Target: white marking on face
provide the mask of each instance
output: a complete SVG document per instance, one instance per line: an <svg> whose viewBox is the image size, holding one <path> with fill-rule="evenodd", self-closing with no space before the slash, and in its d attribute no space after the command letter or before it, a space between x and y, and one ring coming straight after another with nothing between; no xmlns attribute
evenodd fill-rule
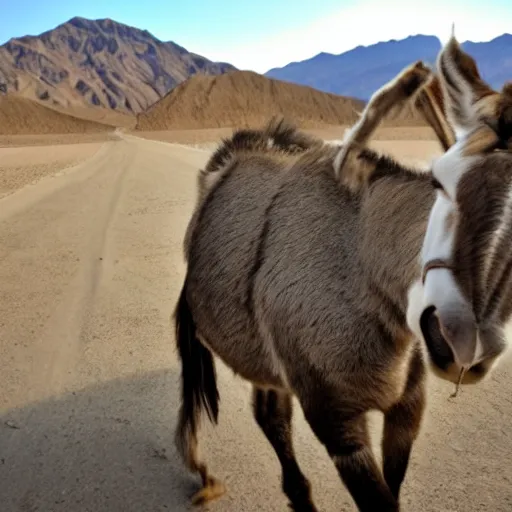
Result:
<svg viewBox="0 0 512 512"><path fill-rule="evenodd" d="M421 253L421 260L422 268L431 260L438 259L449 262L453 254L456 226L457 222L448 222L450 215L458 215L453 203L442 193L438 191L437 198L431 212L429 219Z"/></svg>
<svg viewBox="0 0 512 512"><path fill-rule="evenodd" d="M469 157L461 155L464 149L464 141L462 140L449 148L449 150L434 162L432 172L434 176L440 183L451 200L455 203L457 186L462 176L474 165L478 158L475 156Z"/></svg>
<svg viewBox="0 0 512 512"><path fill-rule="evenodd" d="M512 220L512 186L510 186L508 190L506 201L502 212L500 222L496 231L492 237L489 246L489 251L484 262L483 285L487 282L492 265L496 255L497 250L504 237L506 231Z"/></svg>
<svg viewBox="0 0 512 512"><path fill-rule="evenodd" d="M432 173L442 186L444 191L438 191L436 200L430 214L421 253L422 270L429 261L437 259L450 263L454 252L455 238L458 222L458 212L456 200L458 185L462 176L475 164L479 156L463 157L462 153L464 145L463 141L455 144L442 156L433 163Z"/></svg>
<svg viewBox="0 0 512 512"><path fill-rule="evenodd" d="M429 271L425 279L424 288L424 298L425 308L433 305L440 309L444 306L451 303L465 303L466 301L461 292L456 282L452 273L449 269L441 268L436 268Z"/></svg>
<svg viewBox="0 0 512 512"><path fill-rule="evenodd" d="M420 256L420 262L422 271L429 262L435 260L440 260L449 264L452 259L455 248L455 240L459 214L456 202L456 191L461 178L473 163L474 157L462 157L463 143L458 142L433 164L432 173L445 190L437 192L437 196L430 214ZM410 328L419 339L423 339L420 324L421 315L426 308L433 306L440 312L444 314L449 312L451 316L454 311L466 312L466 318L471 312L471 307L462 294L452 272L445 268L434 268L427 272L424 284L419 280L414 282L408 292L407 322ZM460 363L465 364L474 357L474 347L467 345L453 350L456 358ZM470 345L472 340L467 340Z"/></svg>
<svg viewBox="0 0 512 512"><path fill-rule="evenodd" d="M267 141L267 148L270 149L274 146L274 139L270 137L269 137Z"/></svg>

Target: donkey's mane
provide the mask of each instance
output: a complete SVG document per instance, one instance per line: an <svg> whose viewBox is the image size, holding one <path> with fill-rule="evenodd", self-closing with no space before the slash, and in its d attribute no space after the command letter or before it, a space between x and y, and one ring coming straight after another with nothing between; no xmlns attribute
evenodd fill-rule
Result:
<svg viewBox="0 0 512 512"><path fill-rule="evenodd" d="M320 147L324 144L321 139L308 135L301 131L292 123L283 117L274 117L261 129L236 129L231 137L223 139L217 149L211 157L205 169L206 173L216 172L227 164L234 156L243 153L268 154L278 154L292 156L302 154L313 148Z"/></svg>
<svg viewBox="0 0 512 512"><path fill-rule="evenodd" d="M306 134L290 121L283 117L274 117L261 129L236 129L231 137L223 139L206 166L204 173L213 173L224 167L236 156L242 154L257 154L265 156L293 157L297 165L311 168L316 165L324 171L326 163L332 164L342 144L336 144L327 143L323 139ZM399 178L401 182L416 180L425 181L431 179L426 174L412 167L408 167L396 160L390 155L382 154L366 147L359 152L358 157L361 163L372 168L368 184L373 184L382 178Z"/></svg>
<svg viewBox="0 0 512 512"><path fill-rule="evenodd" d="M368 176L368 185L371 185L383 178L397 178L401 181L431 181L431 176L427 173L423 172L416 168L407 166L399 162L389 155L380 154L368 148L364 148L360 153L359 158L374 166L374 171Z"/></svg>

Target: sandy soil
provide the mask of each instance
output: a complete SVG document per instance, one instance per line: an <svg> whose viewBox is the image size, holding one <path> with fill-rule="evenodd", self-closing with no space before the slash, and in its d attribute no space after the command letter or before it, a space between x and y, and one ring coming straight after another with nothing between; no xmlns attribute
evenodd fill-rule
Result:
<svg viewBox="0 0 512 512"><path fill-rule="evenodd" d="M118 139L116 133L112 132L101 132L103 133L73 134L41 134L19 135L0 135L0 148L9 147L40 146L50 146L72 144L82 144L103 142Z"/></svg>
<svg viewBox="0 0 512 512"><path fill-rule="evenodd" d="M196 129L182 130L167 130L127 132L141 138L181 144L185 144L200 148L210 149L214 147L217 141L224 137L228 137L233 132L233 128L219 128L195 130ZM422 126L401 127L389 126L384 125L379 128L374 136L374 140L379 141L431 141L437 146L435 135L430 127ZM331 126L327 125L323 128L313 128L305 129L305 131L313 135L329 140L337 140L342 139L347 126Z"/></svg>
<svg viewBox="0 0 512 512"><path fill-rule="evenodd" d="M43 178L55 176L66 171L93 156L102 148L104 143L97 142L85 144L69 144L53 146L12 147L0 148L0 198L13 193L29 184L34 184Z"/></svg>
<svg viewBox="0 0 512 512"><path fill-rule="evenodd" d="M208 152L129 137L106 144L76 168L5 197L0 202L0 462L1 509L8 512L49 511L110 512L185 511L198 482L185 471L174 451L172 440L178 404L179 365L175 355L169 319L185 274L181 240L195 200L195 172L208 158ZM509 358L482 386L464 389L456 401L448 399L453 387L431 378L427 420L414 451L403 492L403 512L503 512L512 510L512 435L511 362ZM251 417L248 385L218 363L221 410L219 427L203 429L202 449L216 475L225 480L229 493L207 508L213 512L248 512L286 510L286 501L280 489L278 461ZM319 509L326 512L355 510L328 457L296 408L294 424L298 458L313 486L313 493ZM412 159L430 157L435 146L428 142L381 142ZM36 153L11 158L26 158L25 165L42 165L45 159L34 161ZM381 417L372 417L374 440L377 444ZM47 147L46 156L50 159L57 147Z"/></svg>
<svg viewBox="0 0 512 512"><path fill-rule="evenodd" d="M405 127L399 127L381 126L374 136L371 146L377 150L382 151L400 158L405 163L415 166L424 167L431 158L441 154L441 148L431 128L419 126ZM192 148L209 151L213 151L221 139L232 134L234 128L216 128L218 129L150 131L133 132L127 131L128 135L136 136L144 139L181 145L186 145ZM346 126L326 126L325 128L315 129L306 129L305 131L315 136L328 140L342 140Z"/></svg>

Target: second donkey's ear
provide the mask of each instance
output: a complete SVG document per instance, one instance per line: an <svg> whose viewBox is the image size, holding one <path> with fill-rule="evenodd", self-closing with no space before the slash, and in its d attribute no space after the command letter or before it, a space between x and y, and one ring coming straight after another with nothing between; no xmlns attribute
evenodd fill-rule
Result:
<svg viewBox="0 0 512 512"><path fill-rule="evenodd" d="M443 94L438 75L433 75L429 81L420 91L415 101L415 107L421 114L434 131L444 151L447 151L456 141L456 136L446 116L445 104Z"/></svg>
<svg viewBox="0 0 512 512"><path fill-rule="evenodd" d="M496 102L499 97L499 93L491 88L481 77L474 59L463 50L453 35L448 43L442 48L437 60L437 69L443 91L446 115L455 130L471 131L479 126L484 118L491 117L495 113Z"/></svg>
<svg viewBox="0 0 512 512"><path fill-rule="evenodd" d="M410 101L411 103L432 74L431 70L422 61L417 61L401 70L399 74L393 78L373 94L363 111L360 118L346 133L343 144L334 160L333 165L336 177L352 190L356 190L364 186L373 169L360 160L357 155L365 148L378 127L387 115L393 111L397 111ZM351 154L354 159L351 165L345 165L346 160Z"/></svg>

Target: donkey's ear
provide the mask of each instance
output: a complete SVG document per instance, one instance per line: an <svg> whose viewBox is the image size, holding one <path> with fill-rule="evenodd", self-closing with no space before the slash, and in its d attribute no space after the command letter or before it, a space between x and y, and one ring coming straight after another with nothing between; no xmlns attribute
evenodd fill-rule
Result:
<svg viewBox="0 0 512 512"><path fill-rule="evenodd" d="M487 101L491 95L500 95L488 85L481 77L474 59L463 51L454 35L442 49L437 60L437 66L441 85L443 89L447 116L454 128L458 128L466 131L476 128L488 108L495 105L495 101Z"/></svg>
<svg viewBox="0 0 512 512"><path fill-rule="evenodd" d="M456 136L447 118L444 98L439 78L437 75L432 75L429 81L420 91L415 101L415 107L434 131L444 151L447 151L456 141Z"/></svg>
<svg viewBox="0 0 512 512"><path fill-rule="evenodd" d="M432 74L432 70L421 61L417 61L401 70L399 74L386 83L373 94L363 111L360 118L346 133L341 148L334 160L333 165L336 177L341 178L345 185L353 190L357 190L366 184L375 166L369 165L358 157L366 146L374 133L387 115L393 111L397 112L405 106L408 102L413 100ZM353 161L351 165L345 165L346 160L351 154Z"/></svg>

